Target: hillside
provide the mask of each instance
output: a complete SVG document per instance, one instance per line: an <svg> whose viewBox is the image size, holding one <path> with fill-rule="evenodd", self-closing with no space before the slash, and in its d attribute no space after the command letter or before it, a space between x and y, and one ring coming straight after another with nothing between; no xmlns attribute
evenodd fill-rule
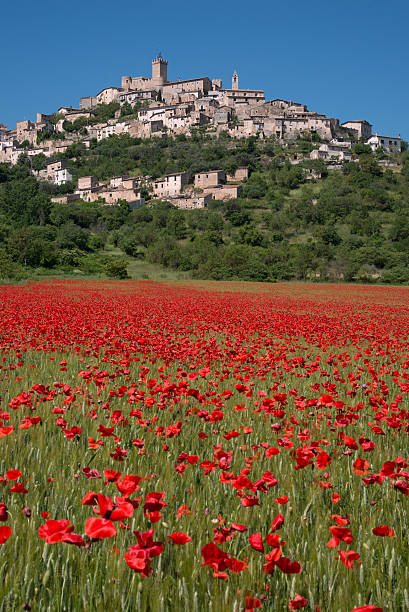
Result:
<svg viewBox="0 0 409 612"><path fill-rule="evenodd" d="M409 283L409 155L404 142L401 154L372 153L369 147L359 144L353 146L353 161L339 167L306 158L317 142L302 138L283 144L273 138L259 139L253 137L238 140L223 134L216 138L198 130L190 137L132 138L125 134L93 142L88 150L80 143L72 145L64 154L55 154L55 160L66 158L74 182L59 187L37 179L32 173L45 167L45 158L39 154L30 160L23 153L15 166L0 165L0 275L4 280L62 275L120 277L126 275L149 278L178 276L207 279L347 281L397 283ZM205 209L181 210L166 202L154 200L149 192L143 194L147 204L132 211L126 201L108 207L102 203L77 201L65 204L50 201L52 196L72 192L77 178L92 175L103 181L119 175L160 177L173 172L187 171L190 176L200 171L221 170L230 173L241 167L249 167L250 177L242 183L241 197L224 201L214 199Z"/></svg>

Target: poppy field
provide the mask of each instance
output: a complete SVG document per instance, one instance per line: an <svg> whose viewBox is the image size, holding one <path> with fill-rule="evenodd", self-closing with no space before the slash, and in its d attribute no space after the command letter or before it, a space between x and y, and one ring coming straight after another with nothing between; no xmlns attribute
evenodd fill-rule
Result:
<svg viewBox="0 0 409 612"><path fill-rule="evenodd" d="M119 610L217 612L308 610L316 612L370 612L409 610L408 525L409 483L409 288L291 284L185 283L56 281L0 287L0 610Z"/></svg>

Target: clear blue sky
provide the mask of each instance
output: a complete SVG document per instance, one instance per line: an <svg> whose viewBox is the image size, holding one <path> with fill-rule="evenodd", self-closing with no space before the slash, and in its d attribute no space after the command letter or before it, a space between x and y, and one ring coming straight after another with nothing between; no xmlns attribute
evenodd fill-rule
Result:
<svg viewBox="0 0 409 612"><path fill-rule="evenodd" d="M10 0L1 4L2 48L0 56L0 121L14 127L17 120L35 119L35 112L52 113L61 105L78 106L80 97L95 94L108 85L120 85L121 75L150 75L152 58L160 51L169 62L168 79L199 77L222 78L226 86L230 86L232 71L237 69L241 88L263 88L268 99L283 98L305 103L312 110L345 120L352 119L367 119L379 133L409 138L409 46L408 42L409 0L290 0L286 2L269 0L227 2L222 0L199 2L192 0L139 2L135 0L109 1L72 0L68 2Z"/></svg>

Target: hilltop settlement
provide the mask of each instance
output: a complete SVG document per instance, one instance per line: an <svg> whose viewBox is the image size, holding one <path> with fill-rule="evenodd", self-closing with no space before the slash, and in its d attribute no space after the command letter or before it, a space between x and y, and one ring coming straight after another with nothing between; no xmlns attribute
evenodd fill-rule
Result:
<svg viewBox="0 0 409 612"><path fill-rule="evenodd" d="M18 121L15 129L8 129L6 125L0 123L0 162L11 166L16 165L22 153L32 160L45 156L47 160L39 170L32 162L31 171L37 179L58 185L73 185L71 192L53 197L53 202L66 203L78 200L114 204L124 200L134 209L143 205L146 199L164 199L181 209L206 208L211 200L229 200L240 196L243 181L248 179L249 171L247 167L236 168L230 173L215 169L198 173L177 172L160 177L142 176L114 176L108 181L101 182L96 176L80 176L74 181L64 154L72 146L80 143L85 150L113 135L127 134L129 138L144 139L183 135L189 137L198 130L217 137L223 134L235 139L254 137L261 139L273 138L284 145L308 134L314 146L307 156L312 160L320 160L335 169L353 160L352 147L357 142L368 144L374 152L381 149L386 155L401 152L401 138L373 134L371 124L365 120L351 120L341 124L338 119L309 110L305 104L280 99L266 100L262 89L240 89L238 72L233 72L231 87L223 87L222 80L202 77L185 80L168 80L168 62L159 54L152 62L152 73L150 77L121 76L120 86L109 86L94 95L81 98L78 108L62 106L52 114L37 113L36 121ZM303 160L295 159L291 163L296 164Z"/></svg>

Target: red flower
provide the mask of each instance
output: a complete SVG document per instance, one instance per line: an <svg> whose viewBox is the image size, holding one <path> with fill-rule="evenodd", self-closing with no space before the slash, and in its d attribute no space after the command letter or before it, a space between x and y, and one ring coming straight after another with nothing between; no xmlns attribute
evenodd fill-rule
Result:
<svg viewBox="0 0 409 612"><path fill-rule="evenodd" d="M174 544L183 545L190 541L191 541L192 538L186 534L182 532L175 532L171 534L170 534L168 539L174 543Z"/></svg>
<svg viewBox="0 0 409 612"><path fill-rule="evenodd" d="M241 497L241 503L243 507L248 507L256 505L259 505L259 501L257 497L258 496L252 496L248 495L250 496L245 496Z"/></svg>
<svg viewBox="0 0 409 612"><path fill-rule="evenodd" d="M7 506L3 503L0 503L0 521L7 521L8 519L8 510Z"/></svg>
<svg viewBox="0 0 409 612"><path fill-rule="evenodd" d="M279 529L281 528L284 523L284 518L282 514L278 514L274 519L270 527L270 531L274 532Z"/></svg>
<svg viewBox="0 0 409 612"><path fill-rule="evenodd" d="M112 521L102 518L93 517L88 519L85 525L85 532L90 538L95 539L103 539L111 537L117 535L116 529Z"/></svg>
<svg viewBox="0 0 409 612"><path fill-rule="evenodd" d="M249 542L252 548L257 551L260 552L264 552L263 542L262 540L262 536L260 532L255 533L249 536Z"/></svg>
<svg viewBox="0 0 409 612"><path fill-rule="evenodd" d="M391 537L395 536L395 533L393 529L386 525L382 526L379 526L372 529L372 533L377 536L382 536Z"/></svg>
<svg viewBox="0 0 409 612"><path fill-rule="evenodd" d="M321 451L316 458L316 467L319 469L325 469L329 463L333 462L331 458L325 451Z"/></svg>
<svg viewBox="0 0 409 612"><path fill-rule="evenodd" d="M288 558L284 557L280 557L276 563L277 567L283 572L287 574L297 574L302 572L302 566L296 561L292 561Z"/></svg>
<svg viewBox="0 0 409 612"><path fill-rule="evenodd" d="M45 539L47 544L52 544L60 541L64 541L64 537L74 531L74 526L70 525L70 521L62 519L60 520L54 520L50 519L52 520L47 520L45 524L40 526L38 530L38 533L41 539Z"/></svg>
<svg viewBox="0 0 409 612"><path fill-rule="evenodd" d="M22 477L22 472L18 470L8 470L6 474L6 479L9 480L17 480L21 475Z"/></svg>
<svg viewBox="0 0 409 612"><path fill-rule="evenodd" d="M353 551L338 551L338 554L341 561L347 568L353 568L354 566L354 562L358 560L360 556L357 552Z"/></svg>
<svg viewBox="0 0 409 612"><path fill-rule="evenodd" d="M281 505L287 504L289 500L288 496L284 496L274 499L274 502L278 504L283 504Z"/></svg>
<svg viewBox="0 0 409 612"><path fill-rule="evenodd" d="M297 610L306 607L308 603L308 600L304 597L298 594L297 593L293 599L289 601L289 606L290 610Z"/></svg>
<svg viewBox="0 0 409 612"><path fill-rule="evenodd" d="M0 545L4 544L9 538L12 532L12 528L8 526L1 526L0 529Z"/></svg>
<svg viewBox="0 0 409 612"><path fill-rule="evenodd" d="M129 567L140 574L145 577L149 576L152 572L150 558L158 556L163 552L163 544L160 542L153 542L153 528L143 533L138 531L134 531L138 541L138 543L128 549L128 553L124 554L125 561Z"/></svg>
<svg viewBox="0 0 409 612"><path fill-rule="evenodd" d="M16 483L10 490L11 493L15 492L24 494L28 493L27 489L24 487L22 483Z"/></svg>
<svg viewBox="0 0 409 612"><path fill-rule="evenodd" d="M225 561L228 559L229 555L220 549L219 549L212 541L204 546L201 550L201 554L204 560L201 566L208 565L218 571L224 570L226 567Z"/></svg>

